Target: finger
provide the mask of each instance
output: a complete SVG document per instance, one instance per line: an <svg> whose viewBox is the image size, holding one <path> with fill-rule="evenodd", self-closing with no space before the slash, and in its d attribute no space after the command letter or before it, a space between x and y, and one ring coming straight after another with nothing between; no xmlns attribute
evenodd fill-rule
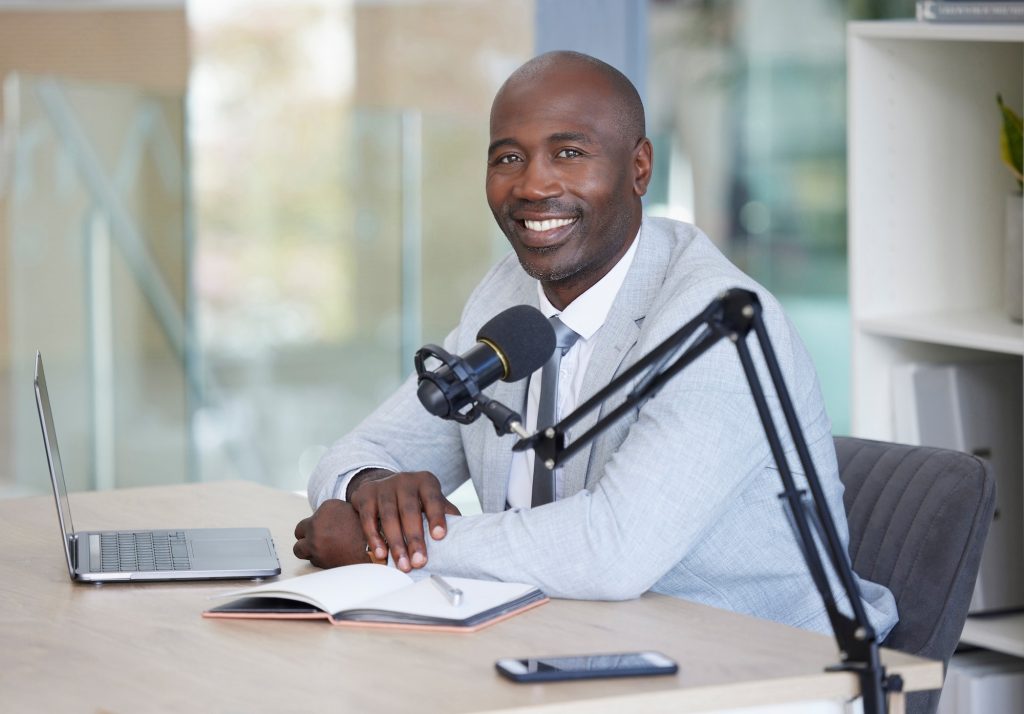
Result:
<svg viewBox="0 0 1024 714"><path fill-rule="evenodd" d="M307 518L300 520L297 524L294 531L294 537L297 539L301 539L305 538L308 530L309 521L311 521L312 517L307 517Z"/></svg>
<svg viewBox="0 0 1024 714"><path fill-rule="evenodd" d="M309 560L310 558L310 553L307 539L303 538L297 540L293 548L293 553L298 559Z"/></svg>
<svg viewBox="0 0 1024 714"><path fill-rule="evenodd" d="M358 514L363 532L367 542L372 559L376 561L387 561L387 544L380 534L377 508L375 502L366 504Z"/></svg>
<svg viewBox="0 0 1024 714"><path fill-rule="evenodd" d="M425 505L421 500L418 489L398 493L399 503L399 516L401 521L403 534L409 554L412 567L419 568L426 564L427 559L423 528L423 516Z"/></svg>
<svg viewBox="0 0 1024 714"><path fill-rule="evenodd" d="M411 568L403 537L402 526L397 505L390 493L378 502L378 514L381 530L391 550L391 554L397 567L404 572L409 572Z"/></svg>
<svg viewBox="0 0 1024 714"><path fill-rule="evenodd" d="M450 500L444 499L444 513L448 515L452 515L461 516L461 512Z"/></svg>
<svg viewBox="0 0 1024 714"><path fill-rule="evenodd" d="M424 515L426 516L431 537L435 540L441 540L446 535L446 522L445 518L446 506L449 503L435 486L429 486L423 485L420 490L420 497L422 501Z"/></svg>

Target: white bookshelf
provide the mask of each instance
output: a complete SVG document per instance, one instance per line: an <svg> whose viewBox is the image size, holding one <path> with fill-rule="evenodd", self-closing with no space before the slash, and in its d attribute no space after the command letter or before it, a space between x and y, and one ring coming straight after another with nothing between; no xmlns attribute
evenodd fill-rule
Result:
<svg viewBox="0 0 1024 714"><path fill-rule="evenodd" d="M999 158L997 92L1012 106L1020 106L1024 92L1024 24L966 25L899 21L851 23L848 28L849 202L849 258L852 335L852 424L855 435L886 440L894 439L889 373L894 364L914 360L1017 359L1024 357L1024 327L1004 316L1002 304L1005 197L1014 185ZM1024 614L1002 617L971 618L964 630L963 641L1024 657Z"/></svg>

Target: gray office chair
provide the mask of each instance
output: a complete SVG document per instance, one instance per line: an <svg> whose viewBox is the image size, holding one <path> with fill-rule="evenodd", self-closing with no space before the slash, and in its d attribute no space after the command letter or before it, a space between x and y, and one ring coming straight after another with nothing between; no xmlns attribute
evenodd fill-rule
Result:
<svg viewBox="0 0 1024 714"><path fill-rule="evenodd" d="M979 567L983 547L995 507L995 482L986 462L974 456L955 451L836 436L835 441L850 533L850 554L854 571L865 578L887 586L894 594L901 619L882 645L901 651L948 662L956 646L965 621ZM923 714L936 711L940 691L914 693L907 698L907 714Z"/></svg>

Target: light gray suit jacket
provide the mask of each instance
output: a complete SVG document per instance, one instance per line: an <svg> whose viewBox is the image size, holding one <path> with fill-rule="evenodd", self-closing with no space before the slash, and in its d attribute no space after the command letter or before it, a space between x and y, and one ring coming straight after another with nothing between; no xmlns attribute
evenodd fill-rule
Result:
<svg viewBox="0 0 1024 714"><path fill-rule="evenodd" d="M332 496L338 475L359 467L432 471L447 494L471 477L485 514L450 520L449 533L441 542L428 539L429 569L447 574L536 584L551 596L585 599L629 599L651 590L828 633L830 626L778 499L781 484L734 347L724 340L670 381L655 398L619 421L564 465L564 499L540 508L503 511L515 437L498 438L486 418L464 427L429 415L417 400L414 376L352 432L333 445L312 474L308 490L313 507ZM693 225L645 217L634 262L604 324L592 339L597 340L580 397L581 403L701 311L722 290L736 286L755 290L763 303L765 321L840 533L846 538L847 527L830 428L812 362L774 297L731 264ZM445 349L459 355L471 347L482 324L504 309L517 304L537 305L537 286L511 253L488 273L468 300L458 327L446 338ZM885 587L861 580L866 609L882 637L896 621L895 601ZM495 384L489 395L516 410L524 407L527 381ZM582 435L600 416L595 412L572 430ZM754 347L766 392L773 390ZM774 396L769 398L778 424L784 424ZM612 399L600 413L616 406Z"/></svg>

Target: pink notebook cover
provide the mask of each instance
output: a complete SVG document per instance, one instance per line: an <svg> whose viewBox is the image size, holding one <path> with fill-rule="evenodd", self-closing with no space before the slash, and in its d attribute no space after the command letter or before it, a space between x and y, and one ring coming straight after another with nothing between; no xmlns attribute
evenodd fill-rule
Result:
<svg viewBox="0 0 1024 714"><path fill-rule="evenodd" d="M549 602L549 598L545 598L529 603L522 607L473 626L458 626L356 621L352 620L336 620L329 614L323 611L309 612L221 612L209 610L202 613L203 618L220 619L243 619L247 620L258 619L283 620L328 620L333 626L346 627L390 629L417 631L465 633L475 632Z"/></svg>

